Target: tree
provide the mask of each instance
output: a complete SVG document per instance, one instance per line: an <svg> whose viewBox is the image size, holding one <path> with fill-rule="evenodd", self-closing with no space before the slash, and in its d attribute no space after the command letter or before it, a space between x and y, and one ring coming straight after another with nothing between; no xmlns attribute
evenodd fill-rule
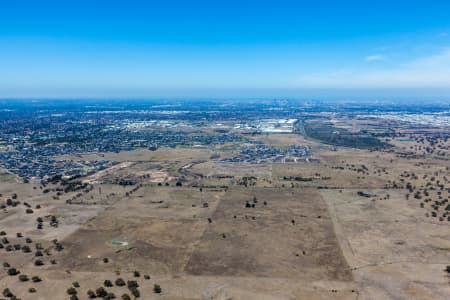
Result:
<svg viewBox="0 0 450 300"><path fill-rule="evenodd" d="M111 281L112 280L105 280L104 283L105 287L112 287L113 285Z"/></svg>
<svg viewBox="0 0 450 300"><path fill-rule="evenodd" d="M115 281L115 285L118 286L124 286L126 285L125 281L121 278L117 278Z"/></svg>
<svg viewBox="0 0 450 300"><path fill-rule="evenodd" d="M14 276L19 274L20 272L15 268L9 268L7 272L9 276Z"/></svg>
<svg viewBox="0 0 450 300"><path fill-rule="evenodd" d="M8 289L10 288L5 288L3 291L3 296L4 296L8 298L12 298L14 296L13 293Z"/></svg>
<svg viewBox="0 0 450 300"><path fill-rule="evenodd" d="M24 282L29 281L29 279L27 275L23 274L21 275L19 275L19 281Z"/></svg>
<svg viewBox="0 0 450 300"><path fill-rule="evenodd" d="M131 298L128 294L124 294L121 296L122 300L131 300Z"/></svg>
<svg viewBox="0 0 450 300"><path fill-rule="evenodd" d="M136 288L140 286L138 284L137 281L131 280L129 281L127 281L127 286L129 289L134 287Z"/></svg>
<svg viewBox="0 0 450 300"><path fill-rule="evenodd" d="M36 266L43 266L44 264L42 260L38 259L37 260L36 259L34 263L35 265Z"/></svg>
<svg viewBox="0 0 450 300"><path fill-rule="evenodd" d="M115 294L111 292L110 292L102 299L107 300L111 300L116 298Z"/></svg>
<svg viewBox="0 0 450 300"><path fill-rule="evenodd" d="M65 248L61 245L63 244L57 243L55 244L55 248L57 251L61 251Z"/></svg>
<svg viewBox="0 0 450 300"><path fill-rule="evenodd" d="M97 297L105 297L107 294L106 290L102 287L100 287L96 289L96 293Z"/></svg>
<svg viewBox="0 0 450 300"><path fill-rule="evenodd" d="M90 290L88 290L87 293L89 299L97 298L96 297L96 295L94 291Z"/></svg>
<svg viewBox="0 0 450 300"><path fill-rule="evenodd" d="M162 287L161 289L160 285L156 284L155 283L153 289L154 293L158 293L158 294L162 292Z"/></svg>
<svg viewBox="0 0 450 300"><path fill-rule="evenodd" d="M73 295L77 294L77 290L73 287L71 287L67 289L67 294L72 295Z"/></svg>
<svg viewBox="0 0 450 300"><path fill-rule="evenodd" d="M135 298L139 298L140 297L140 293L138 289L135 287L131 288L130 287L130 291Z"/></svg>

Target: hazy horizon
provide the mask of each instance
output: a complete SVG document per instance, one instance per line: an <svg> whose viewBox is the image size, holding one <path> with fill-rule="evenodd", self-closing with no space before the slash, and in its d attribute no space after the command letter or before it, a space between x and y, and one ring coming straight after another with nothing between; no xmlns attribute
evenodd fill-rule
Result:
<svg viewBox="0 0 450 300"><path fill-rule="evenodd" d="M302 100L320 100L341 101L350 100L373 101L377 100L402 101L416 101L423 100L448 101L450 98L450 89L367 89L363 90L359 89L318 89L300 90L260 89L211 89L207 90L179 89L151 91L145 93L133 91L108 92L78 93L80 92L60 93L55 88L52 92L42 93L21 93L16 95L12 94L0 95L0 100L105 100L109 99L124 100L165 100L169 99L180 100L186 99L187 100L254 100L258 99L263 100L277 99Z"/></svg>

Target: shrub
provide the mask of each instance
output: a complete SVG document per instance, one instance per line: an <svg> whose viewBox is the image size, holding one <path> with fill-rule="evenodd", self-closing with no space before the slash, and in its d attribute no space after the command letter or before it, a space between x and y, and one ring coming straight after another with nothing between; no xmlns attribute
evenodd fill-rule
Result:
<svg viewBox="0 0 450 300"><path fill-rule="evenodd" d="M134 271L133 275L134 273L134 277L140 277L140 272L138 271Z"/></svg>
<svg viewBox="0 0 450 300"><path fill-rule="evenodd" d="M28 289L28 292L31 293L35 293L36 291L36 289L32 287Z"/></svg>
<svg viewBox="0 0 450 300"><path fill-rule="evenodd" d="M31 278L32 282L37 283L42 281L42 279L38 276L34 276Z"/></svg>
<svg viewBox="0 0 450 300"><path fill-rule="evenodd" d="M77 288L81 287L80 286L79 282L76 281L72 283L73 287Z"/></svg>

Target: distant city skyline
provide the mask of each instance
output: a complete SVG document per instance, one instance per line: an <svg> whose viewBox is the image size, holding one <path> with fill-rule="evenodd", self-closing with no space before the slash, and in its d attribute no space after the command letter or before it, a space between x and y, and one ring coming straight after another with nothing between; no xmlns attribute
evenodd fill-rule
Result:
<svg viewBox="0 0 450 300"><path fill-rule="evenodd" d="M450 3L446 1L379 1L372 3L357 1L105 1L44 1L17 1L0 4L0 98L85 97L297 97L450 97Z"/></svg>

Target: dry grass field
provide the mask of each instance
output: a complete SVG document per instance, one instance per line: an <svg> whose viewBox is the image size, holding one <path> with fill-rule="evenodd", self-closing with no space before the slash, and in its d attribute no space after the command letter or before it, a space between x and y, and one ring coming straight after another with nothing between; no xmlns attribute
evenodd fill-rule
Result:
<svg viewBox="0 0 450 300"><path fill-rule="evenodd" d="M137 281L140 299L198 300L216 299L448 299L450 292L449 277L444 270L450 263L450 225L445 210L449 195L450 162L432 157L406 158L398 156L395 151L384 152L341 148L335 151L295 135L264 135L257 138L278 147L309 143L320 162L289 164L245 164L223 163L211 158L212 151L204 149L162 149L153 152L146 150L109 154L88 154L83 159L109 159L119 164L82 179L82 188L72 191L62 191L59 183L43 186L38 182L25 183L4 172L0 173L0 201L6 204L9 198L20 203L6 206L0 213L0 231L6 231L1 238L0 258L3 268L0 274L0 291L9 288L19 299L70 299L67 290L76 282L81 286L75 288L79 299L88 299L88 291L103 287L119 299L125 292L131 296L131 290L114 282L118 279ZM21 281L18 275L7 275L12 266L28 277L29 281ZM133 185L117 184L124 178L137 180ZM153 293L154 284L161 285L162 293ZM230 155L228 150L215 149L222 156ZM32 282L32 276L40 276L42 282ZM112 280L113 287L105 286L105 280ZM39 259L43 265L35 265Z"/></svg>

